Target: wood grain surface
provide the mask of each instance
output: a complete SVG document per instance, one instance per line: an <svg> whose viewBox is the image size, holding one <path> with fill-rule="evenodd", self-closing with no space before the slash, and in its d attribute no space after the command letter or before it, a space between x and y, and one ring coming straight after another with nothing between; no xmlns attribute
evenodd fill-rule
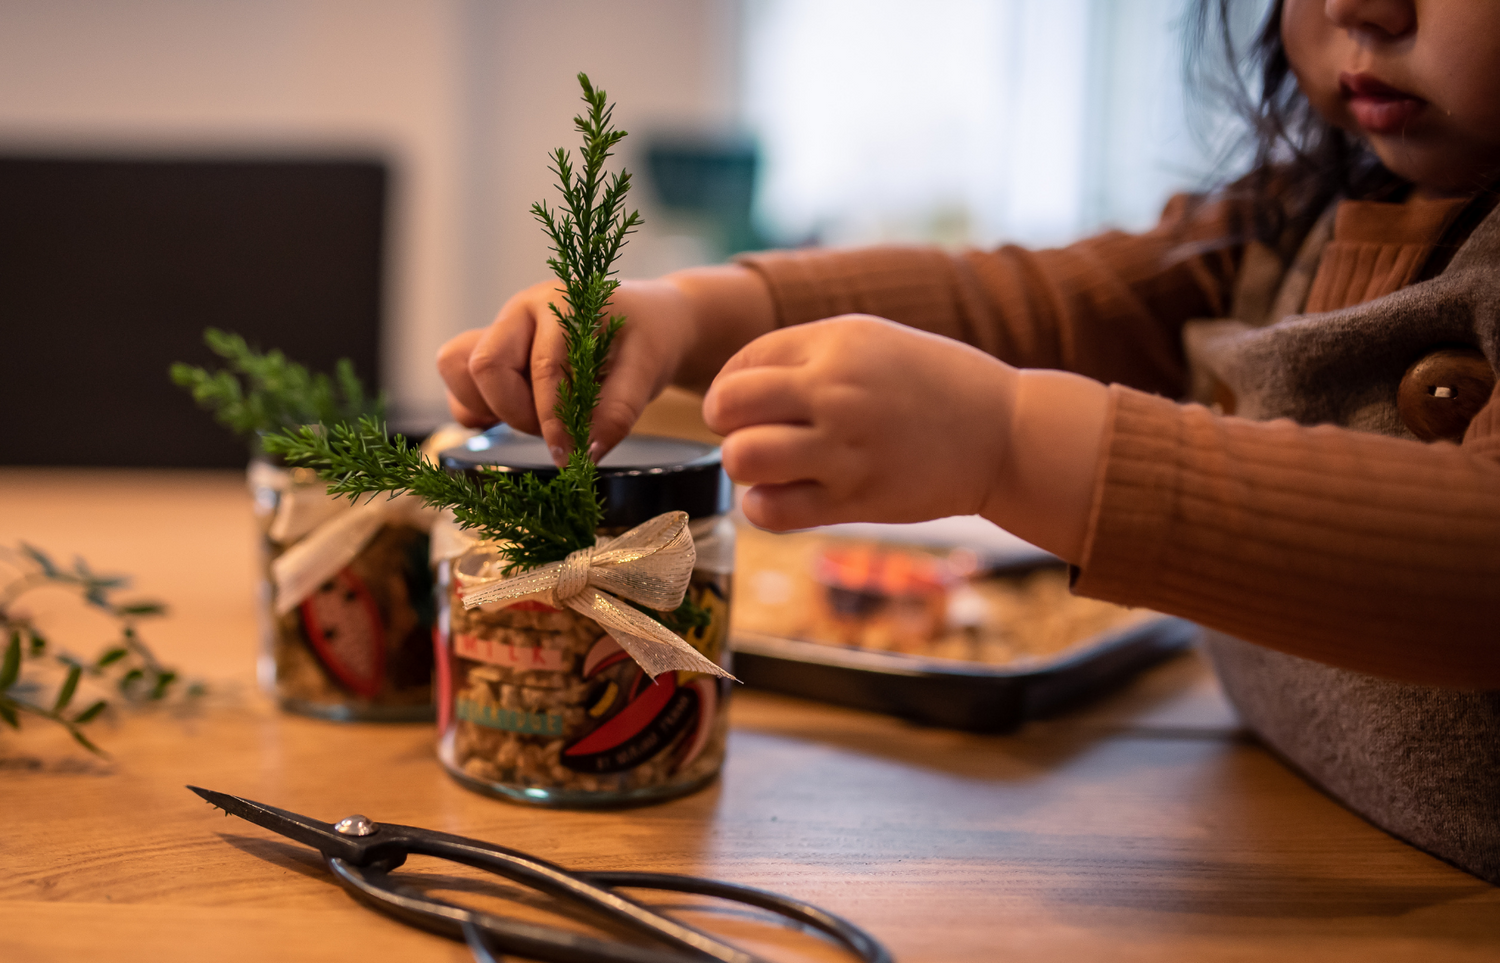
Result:
<svg viewBox="0 0 1500 963"><path fill-rule="evenodd" d="M493 800L462 789L437 766L427 725L340 725L279 714L254 686L253 533L242 478L227 473L0 470L0 542L27 540L67 557L80 552L100 569L135 572L140 593L166 599L173 614L145 631L164 659L211 686L194 708L119 714L95 730L112 759L96 761L38 722L0 736L0 960L468 960L464 946L396 923L358 904L336 885L313 852L211 809L182 787L192 782L331 820L352 813L500 841L572 867L690 872L758 885L815 901L869 928L905 963L960 961L1500 960L1500 891L1389 837L1329 800L1240 733L1202 661L1192 654L1160 667L1108 701L1003 738L960 734L748 690L734 694L728 763L721 780L691 797L644 808L600 813L539 810ZM839 960L842 956L809 935L777 928L751 915L698 908L692 918L779 960ZM536 918L560 919L536 898L501 905L479 875L434 861L412 860L411 877L427 887ZM70 619L59 602L51 624L84 640L100 627Z"/></svg>

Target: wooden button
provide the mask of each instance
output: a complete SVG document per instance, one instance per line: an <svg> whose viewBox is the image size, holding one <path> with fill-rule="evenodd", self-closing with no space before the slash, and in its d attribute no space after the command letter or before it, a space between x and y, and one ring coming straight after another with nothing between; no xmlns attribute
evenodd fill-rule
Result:
<svg viewBox="0 0 1500 963"><path fill-rule="evenodd" d="M1404 424L1419 439L1425 441L1443 440L1460 441L1473 418L1489 400L1496 383L1495 372L1481 351L1469 348L1449 348L1435 351L1420 359L1407 370L1398 388L1398 409Z"/></svg>

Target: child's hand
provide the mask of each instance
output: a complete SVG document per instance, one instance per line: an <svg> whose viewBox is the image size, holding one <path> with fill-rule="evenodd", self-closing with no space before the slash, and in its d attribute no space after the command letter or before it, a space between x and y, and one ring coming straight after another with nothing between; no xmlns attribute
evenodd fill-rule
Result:
<svg viewBox="0 0 1500 963"><path fill-rule="evenodd" d="M743 501L744 512L755 524L779 531L854 520L901 522L980 512L994 487L1004 452L1017 371L975 348L870 316L851 315L780 330L759 338L730 359L705 398L704 413L709 427L728 436L723 445L724 466L735 481L754 486Z"/></svg>
<svg viewBox="0 0 1500 963"><path fill-rule="evenodd" d="M472 427L487 427L501 420L522 432L542 435L558 465L564 463L572 443L553 409L566 355L562 330L549 308L549 302L565 308L561 290L550 281L530 287L508 300L490 327L468 331L447 342L438 354L438 369L446 384L450 409L457 422ZM626 435L644 408L671 380L692 337L690 308L682 292L667 280L622 282L611 303L611 313L628 318L613 344L611 360L594 417L592 436L596 459Z"/></svg>
<svg viewBox="0 0 1500 963"><path fill-rule="evenodd" d="M1020 371L970 346L870 316L851 315L775 331L752 342L729 360L704 399L704 415L709 427L728 436L723 445L724 467L735 481L752 486L741 504L747 517L762 528L785 530L852 521L906 522L977 513L1072 562L1078 559L1087 525L1107 407L1107 388L1082 376L1049 371Z"/></svg>
<svg viewBox="0 0 1500 963"><path fill-rule="evenodd" d="M775 324L769 293L757 276L744 268L729 266L684 270L655 281L622 281L611 302L610 313L627 319L615 341L593 422L591 451L596 461L627 434L647 404L672 381L701 392L730 354ZM566 355L562 332L548 305L563 305L562 292L550 281L526 289L509 300L489 328L468 331L447 342L438 353L438 369L446 384L450 410L457 421L471 427L487 427L501 420L521 431L543 436L557 464L564 464L572 443L553 409Z"/></svg>

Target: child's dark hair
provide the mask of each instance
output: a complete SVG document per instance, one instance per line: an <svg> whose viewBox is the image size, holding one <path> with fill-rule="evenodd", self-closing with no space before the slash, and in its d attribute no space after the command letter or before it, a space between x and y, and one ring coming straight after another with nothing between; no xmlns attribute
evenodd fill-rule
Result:
<svg viewBox="0 0 1500 963"><path fill-rule="evenodd" d="M1241 44L1235 35L1235 12L1244 8L1244 0L1198 0L1186 23L1188 89L1220 101L1250 125L1245 135L1254 157L1251 171L1225 190L1250 200L1250 220L1240 232L1268 244L1287 258L1325 208L1338 196L1368 198L1389 193L1405 183L1385 168L1363 143L1319 117L1297 84L1283 44L1280 27L1285 0L1275 0L1250 44ZM1247 84L1246 73L1258 77L1258 91Z"/></svg>

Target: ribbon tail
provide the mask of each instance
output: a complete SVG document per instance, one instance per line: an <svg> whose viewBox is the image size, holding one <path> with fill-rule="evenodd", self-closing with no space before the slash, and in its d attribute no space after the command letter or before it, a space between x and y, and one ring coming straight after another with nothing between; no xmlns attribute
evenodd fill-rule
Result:
<svg viewBox="0 0 1500 963"><path fill-rule="evenodd" d="M544 594L550 594L556 586L562 563L553 562L509 578L497 579L474 578L460 573L460 579L466 586L463 598L465 608L470 609L489 602L514 600Z"/></svg>
<svg viewBox="0 0 1500 963"><path fill-rule="evenodd" d="M271 563L271 571L275 587L275 612L281 616L296 607L322 584L352 562L386 522L386 514L383 504L367 503L329 521L295 544Z"/></svg>
<svg viewBox="0 0 1500 963"><path fill-rule="evenodd" d="M434 518L430 531L430 541L429 560L434 565L440 561L456 559L480 546L483 541L460 527L452 514L451 510L444 509Z"/></svg>
<svg viewBox="0 0 1500 963"><path fill-rule="evenodd" d="M734 676L709 659L684 640L644 613L599 590L591 587L564 601L569 607L594 620L610 634L620 645L653 679L665 671L679 670L703 673L736 681Z"/></svg>
<svg viewBox="0 0 1500 963"><path fill-rule="evenodd" d="M269 538L280 544L289 544L300 540L323 525L349 511L351 507L349 502L326 494L322 487L303 487L291 486L280 493L276 514L268 531Z"/></svg>

